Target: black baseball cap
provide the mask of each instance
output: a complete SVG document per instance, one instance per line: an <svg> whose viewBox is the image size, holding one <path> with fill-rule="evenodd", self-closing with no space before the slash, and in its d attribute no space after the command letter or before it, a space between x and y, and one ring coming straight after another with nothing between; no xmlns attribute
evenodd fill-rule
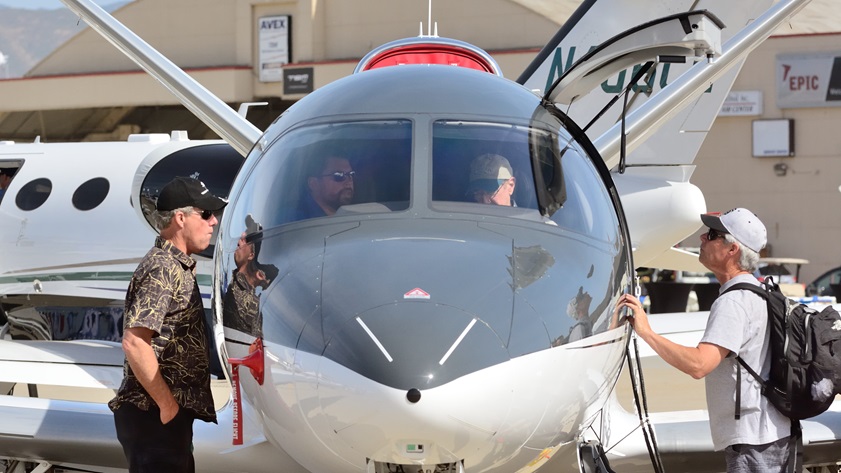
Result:
<svg viewBox="0 0 841 473"><path fill-rule="evenodd" d="M196 179L185 177L176 177L162 188L157 201L156 207L158 211L169 211L190 206L199 208L203 210L217 211L223 208L227 205L227 201L213 195L202 182Z"/></svg>

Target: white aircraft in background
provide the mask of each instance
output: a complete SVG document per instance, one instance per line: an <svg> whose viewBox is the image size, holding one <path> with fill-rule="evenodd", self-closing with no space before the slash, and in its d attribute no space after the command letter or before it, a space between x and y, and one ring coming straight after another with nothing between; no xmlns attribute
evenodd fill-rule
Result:
<svg viewBox="0 0 841 473"><path fill-rule="evenodd" d="M408 471L463 472L591 471L607 459L621 471L651 471L651 463L688 471L716 471L721 465L713 452L703 412L631 417L612 397L631 336L629 326L612 310L619 295L633 288L634 266L684 268L698 262L670 247L698 229L704 196L689 182L694 156L746 54L808 1L673 1L586 1L520 80L526 87L503 79L492 59L477 47L429 35L384 45L364 58L353 75L315 91L288 110L263 134L88 0L63 0L71 9L163 83L228 143L188 141L182 137L134 137L129 143L5 145L0 160L20 168L0 207L0 291L4 312L66 312L74 307L118 307L133 267L150 245L154 234L142 211L160 186L174 175L197 175L216 193L231 197L217 235L209 293L222 376L231 380L229 357L241 360L256 348L240 380L243 395L219 404L219 425L195 424L197 471L386 472ZM125 465L107 405L0 395L0 457L86 471L120 471ZM121 377L122 352L115 342L0 341L0 383L49 384L116 389ZM308 164L320 155L341 151L357 171L355 200L331 217L310 218L300 213ZM507 155L515 172L517 207L503 208L470 203L464 193L470 158L488 152ZM277 271L272 283L256 291L260 313L226 313L236 263L236 244L244 231L260 244L258 260ZM582 132L607 101L601 92L648 60L669 62L668 82L649 76L652 93L637 85L626 115L627 146L615 106ZM841 429L834 410L803 426L808 464L834 462ZM678 330L662 329L680 340L701 334L703 318ZM678 77L677 57L689 58Z"/></svg>
<svg viewBox="0 0 841 473"><path fill-rule="evenodd" d="M121 313L128 280L156 233L147 217L159 190L174 175L192 175L201 179L212 189L226 195L244 158L222 140L189 140L183 131L170 134L132 135L127 142L100 142L65 144L30 143L0 145L0 167L19 169L0 205L0 240L3 246L1 286L4 308L13 321L9 330L18 338L105 338L119 341L121 336L109 322L115 310ZM53 336L37 335L46 329L26 322L38 319L33 313L37 308L53 307ZM209 304L212 251L206 251L200 265L200 282ZM78 316L74 307L89 311L89 317Z"/></svg>

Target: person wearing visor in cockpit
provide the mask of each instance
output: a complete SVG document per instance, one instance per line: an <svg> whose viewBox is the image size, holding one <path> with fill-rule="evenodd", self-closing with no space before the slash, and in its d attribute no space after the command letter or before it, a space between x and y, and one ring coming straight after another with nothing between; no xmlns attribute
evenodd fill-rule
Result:
<svg viewBox="0 0 841 473"><path fill-rule="evenodd" d="M477 203L490 204L502 206L516 206L513 197L516 182L511 165L505 157L495 154L484 154L477 157L472 161L470 166L469 183L467 195Z"/></svg>

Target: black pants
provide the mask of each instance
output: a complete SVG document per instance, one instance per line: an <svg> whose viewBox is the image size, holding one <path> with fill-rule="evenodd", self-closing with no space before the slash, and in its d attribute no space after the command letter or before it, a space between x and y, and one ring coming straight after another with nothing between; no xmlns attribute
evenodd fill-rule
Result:
<svg viewBox="0 0 841 473"><path fill-rule="evenodd" d="M193 416L182 408L176 417L165 425L160 422L160 410L154 405L149 411L144 411L129 403L124 403L114 413L115 425L118 439L122 446L129 465L129 473L195 473L194 459L192 452Z"/></svg>

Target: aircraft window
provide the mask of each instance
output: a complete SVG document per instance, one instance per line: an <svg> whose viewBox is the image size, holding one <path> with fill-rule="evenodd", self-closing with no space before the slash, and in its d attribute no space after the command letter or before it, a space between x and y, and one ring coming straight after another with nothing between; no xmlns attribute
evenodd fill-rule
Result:
<svg viewBox="0 0 841 473"><path fill-rule="evenodd" d="M16 195L16 204L21 210L28 211L35 210L45 203L52 191L52 184L50 180L46 178L38 178L24 185Z"/></svg>
<svg viewBox="0 0 841 473"><path fill-rule="evenodd" d="M101 204L107 196L110 189L110 184L106 178L98 177L89 180L82 184L74 193L71 201L76 209L83 211L91 210Z"/></svg>
<svg viewBox="0 0 841 473"><path fill-rule="evenodd" d="M212 193L221 198L227 198L234 180L244 160L240 154L227 144L222 143L189 147L175 152L158 161L147 173L142 184L140 203L144 215L152 228L155 228L151 216L161 188L175 177L180 176L187 176L201 180ZM211 244L201 255L211 257L215 245ZM216 242L216 231L220 227L216 226L211 241Z"/></svg>
<svg viewBox="0 0 841 473"><path fill-rule="evenodd" d="M562 207L551 216L552 220L562 227L581 233L593 236L605 241L615 241L618 236L619 223L614 216L614 212L610 206L611 200L605 186L593 164L584 153L572 144L566 144L560 160L563 172L561 176L564 182L565 192L565 199Z"/></svg>
<svg viewBox="0 0 841 473"><path fill-rule="evenodd" d="M290 132L271 144L255 165L248 178L232 221L242 223L248 213L265 228L306 219L344 214L389 212L408 209L412 135L412 123L406 120L336 123L303 127ZM231 237L238 238L242 229L231 226Z"/></svg>
<svg viewBox="0 0 841 473"><path fill-rule="evenodd" d="M538 209L532 169L529 136L536 131L526 126L500 123L453 121L437 121L433 125L433 201L475 202Z"/></svg>
<svg viewBox="0 0 841 473"><path fill-rule="evenodd" d="M523 208L539 209L541 191L559 204L560 208L549 216L561 227L608 241L615 241L618 225L610 206L611 200L594 165L564 129L550 131L538 128L507 123L443 121L433 123L433 202L466 202Z"/></svg>

